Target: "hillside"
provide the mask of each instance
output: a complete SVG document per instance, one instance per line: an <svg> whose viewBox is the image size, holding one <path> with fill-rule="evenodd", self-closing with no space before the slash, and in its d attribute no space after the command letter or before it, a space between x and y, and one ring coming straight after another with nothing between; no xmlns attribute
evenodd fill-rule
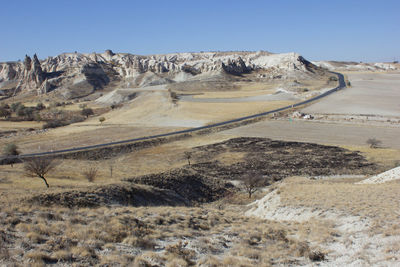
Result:
<svg viewBox="0 0 400 267"><path fill-rule="evenodd" d="M23 92L36 92L41 95L55 90L65 98L75 98L88 95L97 90L105 88L133 88L167 84L189 83L194 81L211 82L214 87L221 83L233 80L243 74L254 74L251 80L268 80L309 79L326 73L296 53L274 54L262 51L256 52L212 52L190 53L176 53L172 54L143 56L123 53L113 53L110 49L103 53L97 54L66 53L40 61L35 54L33 58L26 56L24 62L14 62L0 63L0 88L4 95L13 95Z"/></svg>

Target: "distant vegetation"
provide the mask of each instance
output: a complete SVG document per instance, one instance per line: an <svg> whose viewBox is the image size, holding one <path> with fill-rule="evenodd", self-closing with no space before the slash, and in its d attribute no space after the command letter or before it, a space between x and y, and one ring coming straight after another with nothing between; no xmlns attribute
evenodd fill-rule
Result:
<svg viewBox="0 0 400 267"><path fill-rule="evenodd" d="M375 138L369 138L366 142L370 147L371 148L378 148L382 142L382 141L379 140Z"/></svg>
<svg viewBox="0 0 400 267"><path fill-rule="evenodd" d="M6 159L2 160L5 164L10 164L12 168L13 166L13 164L19 162L19 159L14 156L18 156L20 153L20 152L17 145L13 143L11 143L5 145L2 152L4 157L5 155ZM10 158L7 158L8 157Z"/></svg>
<svg viewBox="0 0 400 267"><path fill-rule="evenodd" d="M27 106L20 102L16 102L9 105L5 103L0 106L0 118L9 121L30 121L45 122L42 127L44 129L62 127L74 123L83 121L90 116L103 113L107 110L118 107L115 106L104 109L99 109L95 111L91 108L87 108L87 104L80 104L79 106L82 110L66 110L62 108L68 105L72 105L72 102L52 102L47 106L41 102L37 103L36 106ZM102 123L105 121L105 117L100 117L98 122Z"/></svg>

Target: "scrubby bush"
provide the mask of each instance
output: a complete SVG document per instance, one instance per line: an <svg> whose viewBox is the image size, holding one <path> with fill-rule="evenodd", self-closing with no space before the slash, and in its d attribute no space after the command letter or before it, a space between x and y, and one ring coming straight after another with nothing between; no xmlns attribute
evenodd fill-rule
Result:
<svg viewBox="0 0 400 267"><path fill-rule="evenodd" d="M3 108L9 110L10 108L10 106L6 103L4 103L0 105L0 108Z"/></svg>
<svg viewBox="0 0 400 267"><path fill-rule="evenodd" d="M338 78L336 76L332 76L328 78L330 79L328 80L333 81L338 81Z"/></svg>
<svg viewBox="0 0 400 267"><path fill-rule="evenodd" d="M19 102L15 102L17 103L12 103L11 106L10 105L12 111L15 112L16 112L16 111L20 105L23 105Z"/></svg>
<svg viewBox="0 0 400 267"><path fill-rule="evenodd" d="M81 114L87 118L95 113L93 111L91 108L84 108L83 110L82 108Z"/></svg>
<svg viewBox="0 0 400 267"><path fill-rule="evenodd" d="M16 144L12 143L8 144L6 144L3 149L3 154L6 156L14 156L19 155L20 151L19 153L18 148Z"/></svg>
<svg viewBox="0 0 400 267"><path fill-rule="evenodd" d="M42 127L43 129L54 128L65 126L69 124L67 121L57 120L53 120L46 122Z"/></svg>
<svg viewBox="0 0 400 267"><path fill-rule="evenodd" d="M18 117L19 116L21 117L25 115L25 109L26 107L22 104L21 104L17 106L15 111Z"/></svg>
<svg viewBox="0 0 400 267"><path fill-rule="evenodd" d="M12 143L8 144L6 144L3 149L3 155L11 158L5 159L4 163L12 165L13 167L13 164L19 162L19 158L18 160L15 156L18 156L20 153L16 144Z"/></svg>
<svg viewBox="0 0 400 267"><path fill-rule="evenodd" d="M43 103L39 102L36 106L36 110L42 110L46 108L46 107Z"/></svg>
<svg viewBox="0 0 400 267"><path fill-rule="evenodd" d="M0 107L0 117L2 117L6 118L10 117L11 113L9 110L3 107Z"/></svg>
<svg viewBox="0 0 400 267"><path fill-rule="evenodd" d="M84 121L85 119L84 117L80 116L73 116L69 121L70 124Z"/></svg>
<svg viewBox="0 0 400 267"><path fill-rule="evenodd" d="M370 148L378 148L379 146L382 142L379 140L375 138L369 138L366 142L369 146L370 144Z"/></svg>
<svg viewBox="0 0 400 267"><path fill-rule="evenodd" d="M36 109L32 107L26 107L23 105L22 105L18 107L17 112L16 112L18 116L22 117L27 120L33 120Z"/></svg>
<svg viewBox="0 0 400 267"><path fill-rule="evenodd" d="M92 167L87 170L83 172L84 177L90 182L93 182L95 179L97 175L98 171L99 170L95 167Z"/></svg>

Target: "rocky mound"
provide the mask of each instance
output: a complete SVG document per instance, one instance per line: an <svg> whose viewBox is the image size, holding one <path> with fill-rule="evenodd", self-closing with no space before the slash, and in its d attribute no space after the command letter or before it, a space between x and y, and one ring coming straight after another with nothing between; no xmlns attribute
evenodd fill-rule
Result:
<svg viewBox="0 0 400 267"><path fill-rule="evenodd" d="M352 62L327 61L316 61L312 63L320 67L327 69L331 71L394 71L399 69L399 65L396 63L381 63L383 62L375 63Z"/></svg>
<svg viewBox="0 0 400 267"><path fill-rule="evenodd" d="M148 185L162 189L171 190L193 204L198 203L212 202L230 193L233 188L232 184L222 180L213 178L200 173L189 167L186 167L177 169L162 173L149 175L127 179L127 181L135 183Z"/></svg>
<svg viewBox="0 0 400 267"><path fill-rule="evenodd" d="M181 196L172 191L149 186L137 185L130 183L125 183L123 184L116 184L90 188L86 190L77 190L55 193L46 193L35 196L27 201L30 203L35 203L44 206L49 206L56 205L68 207L95 207L107 205L145 206L186 206L190 203Z"/></svg>

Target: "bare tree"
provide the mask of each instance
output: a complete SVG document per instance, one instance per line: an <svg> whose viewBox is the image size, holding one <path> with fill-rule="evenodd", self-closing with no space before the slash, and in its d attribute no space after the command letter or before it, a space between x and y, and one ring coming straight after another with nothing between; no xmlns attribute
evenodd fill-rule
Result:
<svg viewBox="0 0 400 267"><path fill-rule="evenodd" d="M85 177L89 182L93 182L95 179L97 175L98 171L99 170L95 167L92 167L90 168L86 171L83 172L83 174Z"/></svg>
<svg viewBox="0 0 400 267"><path fill-rule="evenodd" d="M114 162L115 161L110 161L109 164L110 178L114 177L113 176Z"/></svg>
<svg viewBox="0 0 400 267"><path fill-rule="evenodd" d="M369 146L370 144L370 148L378 148L379 146L382 142L379 140L375 138L369 138L366 142Z"/></svg>
<svg viewBox="0 0 400 267"><path fill-rule="evenodd" d="M253 193L255 193L262 185L263 180L263 176L262 174L258 172L253 171L248 173L244 176L242 181L244 190L248 193L249 198L251 198Z"/></svg>
<svg viewBox="0 0 400 267"><path fill-rule="evenodd" d="M187 151L183 153L185 154L184 155L185 157L188 161L188 165L190 165L190 160L192 157L192 152Z"/></svg>
<svg viewBox="0 0 400 267"><path fill-rule="evenodd" d="M42 179L49 189L49 185L46 180L45 175L49 172L53 170L57 165L57 160L56 162L53 158L45 157L36 157L25 161L24 168L25 171L27 176L33 177L37 177Z"/></svg>

